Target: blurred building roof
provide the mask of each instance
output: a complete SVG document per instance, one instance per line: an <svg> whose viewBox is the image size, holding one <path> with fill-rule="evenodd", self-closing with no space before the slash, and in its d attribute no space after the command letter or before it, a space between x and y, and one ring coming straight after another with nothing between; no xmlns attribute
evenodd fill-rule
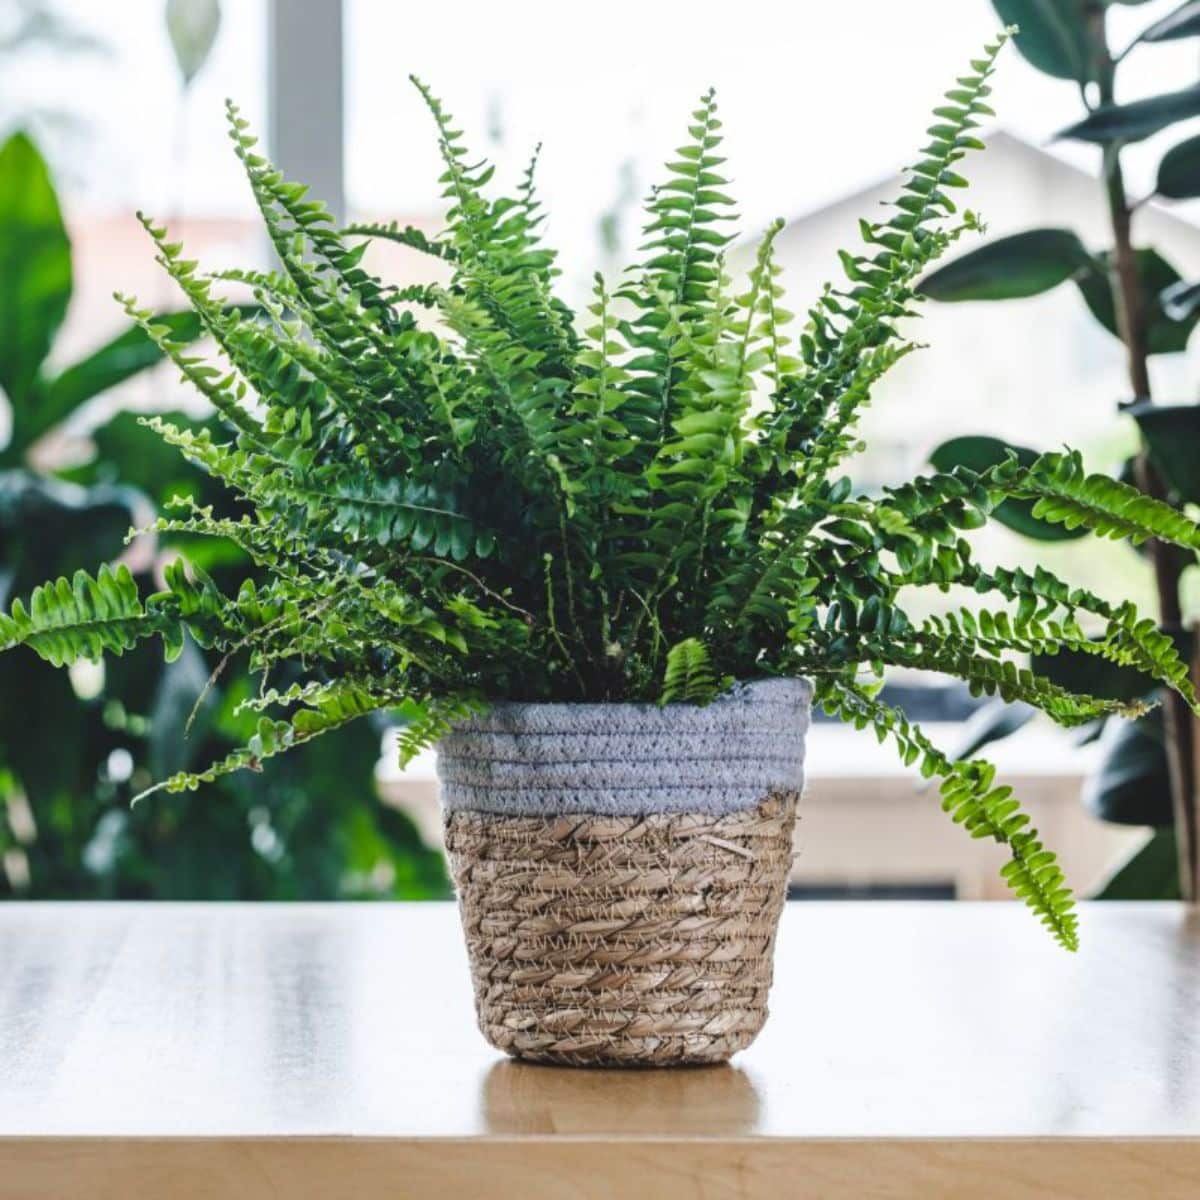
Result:
<svg viewBox="0 0 1200 1200"><path fill-rule="evenodd" d="M1108 218L1105 198L1096 173L1085 171L1047 147L1038 145L1002 127L983 134L987 150L967 156L959 170L970 180L970 187L953 195L962 205L976 210L986 220L989 236L1003 235L1034 227L1063 226L1075 229L1089 246L1098 250L1107 244ZM1165 205L1151 201L1137 211L1134 228L1139 244L1157 244L1171 257L1171 249L1177 245L1180 255L1195 254L1175 264L1187 273L1200 271L1200 202ZM844 217L852 235L832 244L847 245L857 236L857 218L871 218L877 206L896 197L903 173L895 170L858 189L836 199L790 216L780 243L797 234L808 238L813 227Z"/></svg>

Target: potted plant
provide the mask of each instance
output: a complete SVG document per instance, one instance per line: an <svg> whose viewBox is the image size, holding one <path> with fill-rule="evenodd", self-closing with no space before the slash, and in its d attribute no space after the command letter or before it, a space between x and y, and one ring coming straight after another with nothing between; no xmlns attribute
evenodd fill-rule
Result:
<svg viewBox="0 0 1200 1200"><path fill-rule="evenodd" d="M995 838L1011 854L1003 875L1065 948L1077 945L1072 899L1055 860L985 761L953 761L875 691L888 664L958 675L979 692L1026 700L1068 725L1141 706L1077 695L1013 663L1011 654L1073 647L1143 669L1197 703L1172 641L1134 611L1052 577L983 566L964 537L1007 498L1030 499L1044 518L1114 536L1200 547L1200 529L1176 511L1104 476L1089 476L1071 452L928 476L869 499L839 473L860 444L854 424L877 378L913 348L898 333L921 273L977 219L957 212L946 190L963 185L954 165L972 148L1001 36L951 89L896 205L880 223L862 223L865 251L841 256L850 286L823 292L791 352L769 228L743 291L733 291L722 267L729 215L714 98L705 95L664 184L650 195L644 258L613 291L599 279L584 328L554 291L555 255L542 244L532 165L513 197L489 198L490 167L472 162L451 120L426 88L445 164L448 230L434 240L396 226L334 229L326 210L270 167L232 105L231 131L283 270L206 275L150 220L160 259L216 340L226 362L214 367L187 351L129 298L122 303L230 424L228 440L149 419L154 429L242 497L243 515L222 519L196 506L155 525L234 540L268 572L269 582L225 597L202 571L171 565L161 590L144 598L120 568L47 584L0 619L0 647L26 645L54 663L125 650L153 635L175 656L189 634L259 676L257 736L223 761L158 786L186 790L265 760L382 708L403 716L402 754L437 743L445 789L447 841L470 950L481 1028L495 1045L516 1056L566 1063L666 1064L722 1060L751 1041L765 1018L774 928L784 898L809 702L895 743L905 762L940 780L943 808L973 836ZM441 259L451 282L392 288L361 266L369 238L388 238ZM902 590L958 586L995 602L916 622L899 606ZM228 314L214 294L215 279L252 283L266 319ZM277 669L299 665L305 680L275 687Z"/></svg>

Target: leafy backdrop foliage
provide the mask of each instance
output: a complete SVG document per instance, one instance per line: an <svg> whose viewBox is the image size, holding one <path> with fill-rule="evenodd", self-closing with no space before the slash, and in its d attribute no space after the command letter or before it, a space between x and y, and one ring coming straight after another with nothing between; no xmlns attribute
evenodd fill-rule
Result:
<svg viewBox="0 0 1200 1200"><path fill-rule="evenodd" d="M1136 241L1138 210L1151 200L1172 202L1200 197L1200 136L1182 137L1160 159L1153 194L1135 200L1128 195L1122 168L1122 150L1200 113L1200 85L1124 103L1114 101L1121 65L1131 55L1153 54L1155 46L1200 36L1200 5L1188 0L1153 22L1118 52L1109 45L1105 5L1073 0L1051 4L1036 0L992 0L1000 17L1020 24L1015 47L1040 71L1077 85L1086 115L1057 136L1096 145L1102 154L1097 189L1106 199L1111 229L1111 244L1091 249L1071 228L1037 228L994 239L930 273L919 285L923 295L942 302L995 301L1023 298L1071 284L1096 320L1125 346L1129 392L1118 407L1136 423L1139 452L1119 469L1120 478L1182 510L1200 501L1200 405L1162 402L1151 395L1150 357L1184 352L1200 318L1200 283L1186 280L1157 250ZM1137 724L1104 731L1104 763L1085 789L1084 803L1103 820L1156 827L1155 842L1110 881L1102 894L1116 898L1196 897L1200 884L1200 781L1196 751L1197 725L1181 700L1167 696L1165 706ZM1037 669L1062 686L1130 699L1155 696L1155 681L1136 671L1116 671L1098 658L1068 653L1034 661ZM1186 625L1180 595L1182 576L1195 557L1167 545L1150 546L1163 629L1193 661L1193 677L1200 677L1200 642ZM982 435L955 438L936 448L930 460L943 471L962 464L981 471L1014 453L1022 463L1036 459L1036 451ZM1007 502L996 510L996 518L1023 535L1040 541L1084 534L1038 518L1028 505ZM992 721L980 720L970 751L1023 725L1034 713L1027 707L1018 715L993 709ZM1179 832L1179 868L1173 875L1161 868L1175 850Z"/></svg>
<svg viewBox="0 0 1200 1200"><path fill-rule="evenodd" d="M0 895L41 898L317 899L445 894L447 885L438 855L424 848L408 820L375 802L374 771L381 734L365 723L305 752L263 781L231 776L209 797L182 793L167 804L129 809L130 787L228 753L254 733L254 718L235 711L250 684L210 688L188 738L183 729L213 666L193 643L170 665L150 645L105 660L104 672L81 702L68 676L31 656L6 655L0 663ZM228 506L224 490L185 461L128 413L118 413L92 433L96 457L68 470L48 472L38 446L57 438L87 402L163 360L162 351L136 324L60 370L47 365L72 294L72 251L48 167L30 137L16 133L0 147L0 384L8 419L8 440L0 449L0 604L92 556L117 559L131 523L147 521L166 494L190 495L198 502ZM236 547L211 541L184 546L179 548L222 580L239 580L254 568ZM154 317L180 346L202 334L200 317L188 311ZM140 552L133 561L151 588L152 556ZM174 422L197 433L204 427L176 413Z"/></svg>
<svg viewBox="0 0 1200 1200"><path fill-rule="evenodd" d="M199 357L128 296L126 310L225 419L224 432L185 429L159 418L149 425L240 498L233 518L186 500L156 531L214 536L238 544L263 571L228 595L202 570L170 566L162 590L143 596L121 569L46 584L0 619L0 645L28 647L52 662L123 652L154 636L175 659L191 639L258 677L258 691L241 702L259 721L250 742L207 768L177 772L159 787L189 791L387 709L402 713L404 754L435 741L455 719L498 698L706 703L737 678L810 674L827 710L894 743L905 762L940 780L943 807L971 836L994 838L1010 852L1004 876L1065 947L1077 944L1071 898L1056 862L989 763L952 760L875 692L887 665L947 672L981 692L1031 702L1067 726L1141 707L1074 693L1015 663L1012 653L1073 648L1146 671L1197 702L1173 644L1127 603L1111 604L1049 575L984 567L964 537L1005 501L1027 501L1044 520L1138 542L1157 537L1200 548L1200 530L1177 512L1103 476L1088 476L1072 453L933 474L873 498L857 495L843 468L860 446L855 425L877 379L914 348L899 332L927 266L979 221L950 200L980 117L1001 38L948 91L901 193L882 221L861 223L862 249L841 254L845 283L825 288L794 335L767 229L748 279L735 288L723 266L732 220L715 98L705 94L647 207L643 256L615 285L598 279L587 318L580 323L555 292L555 254L543 243L533 161L514 195L491 196L492 167L471 157L451 117L422 83L442 153L449 225L437 239L391 225L336 231L326 209L270 166L233 105L229 126L282 270L204 273L156 221L144 220L160 260L221 350L216 364ZM391 287L361 266L369 239L386 237L451 264L450 284ZM981 603L929 621L909 620L900 602L908 588L969 588ZM219 283L249 282L266 317L232 314L217 297ZM1091 618L1103 632L1089 640L1080 621Z"/></svg>

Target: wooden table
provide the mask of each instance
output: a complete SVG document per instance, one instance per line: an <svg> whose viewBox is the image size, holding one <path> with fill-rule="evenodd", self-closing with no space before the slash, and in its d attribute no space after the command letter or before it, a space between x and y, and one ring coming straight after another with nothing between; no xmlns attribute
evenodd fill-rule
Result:
<svg viewBox="0 0 1200 1200"><path fill-rule="evenodd" d="M447 905L0 905L0 1198L186 1199L283 1197L569 1200L770 1197L774 1200L894 1197L1167 1200L1200 1196L1200 918L1174 905L1085 906L1079 955L1059 952L1028 915L1011 904L790 904L781 931L772 1021L757 1043L730 1067L658 1072L589 1072L515 1064L492 1053L475 1031L455 912Z"/></svg>

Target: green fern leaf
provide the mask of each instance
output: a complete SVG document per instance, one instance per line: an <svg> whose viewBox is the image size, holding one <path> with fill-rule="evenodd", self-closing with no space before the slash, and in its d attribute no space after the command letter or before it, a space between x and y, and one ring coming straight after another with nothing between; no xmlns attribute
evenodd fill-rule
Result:
<svg viewBox="0 0 1200 1200"><path fill-rule="evenodd" d="M20 600L14 601L8 614L0 613L0 651L25 645L56 667L82 659L99 661L105 652L120 656L146 638L157 635L163 639L169 660L177 656L182 647L182 629L178 617L158 602L144 607L129 569L123 565L113 569L104 564L93 578L80 569L71 580L62 578L34 589L27 606Z"/></svg>
<svg viewBox="0 0 1200 1200"><path fill-rule="evenodd" d="M1011 890L1031 908L1064 949L1078 949L1078 931L1073 898L1053 854L1045 849L1008 787L994 787L995 768L981 761L952 762L900 711L883 704L846 679L824 682L818 698L828 712L861 728L871 725L881 738L892 739L906 764L918 763L925 777L940 777L943 809L973 837L987 837L1007 847L1011 858L1001 873Z"/></svg>
<svg viewBox="0 0 1200 1200"><path fill-rule="evenodd" d="M707 648L700 639L688 638L672 646L667 655L659 704L678 703L705 705L711 702L729 681L718 678Z"/></svg>

